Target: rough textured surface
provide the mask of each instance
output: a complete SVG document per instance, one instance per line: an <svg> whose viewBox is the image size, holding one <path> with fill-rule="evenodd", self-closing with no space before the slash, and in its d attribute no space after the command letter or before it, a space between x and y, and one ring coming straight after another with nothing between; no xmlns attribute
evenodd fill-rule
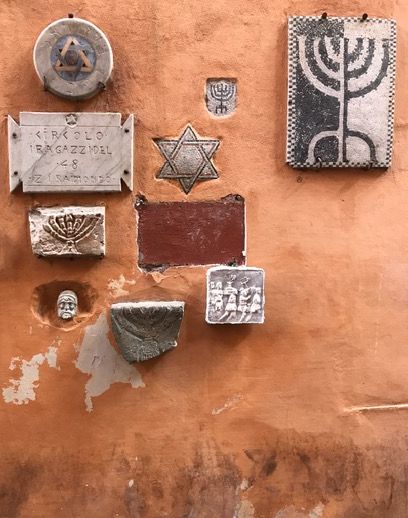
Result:
<svg viewBox="0 0 408 518"><path fill-rule="evenodd" d="M32 209L29 213L29 219L31 242L33 253L39 256L56 256L65 257L93 255L100 256L105 255L105 207L82 207L70 206L68 207L42 208Z"/></svg>
<svg viewBox="0 0 408 518"><path fill-rule="evenodd" d="M260 324L264 322L264 270L251 267L214 267L207 271L206 322L213 324L250 324L255 323Z"/></svg>
<svg viewBox="0 0 408 518"><path fill-rule="evenodd" d="M113 304L110 309L112 329L114 336L124 358L129 362L141 362L155 358L177 346L177 340L184 312L184 302L176 301L144 301L142 302L129 302Z"/></svg>
<svg viewBox="0 0 408 518"><path fill-rule="evenodd" d="M21 181L24 192L91 192L98 191L109 192L121 190L121 178L130 190L133 185L133 115L130 115L122 126L120 113L38 113L22 112L19 125L9 115L8 122L10 191L15 190Z"/></svg>
<svg viewBox="0 0 408 518"><path fill-rule="evenodd" d="M112 72L113 62L112 50L108 39L100 29L88 21L77 18L64 18L53 22L42 31L35 44L33 53L35 69L39 78L43 83L46 90L66 98L77 100L86 99L103 90Z"/></svg>
<svg viewBox="0 0 408 518"><path fill-rule="evenodd" d="M245 256L245 202L239 195L230 195L219 201L187 203L181 202L151 203L139 198L135 205L138 215L138 226L139 266L145 270L164 269L174 265L193 265L220 264L243 264Z"/></svg>
<svg viewBox="0 0 408 518"><path fill-rule="evenodd" d="M20 361L9 371L12 357L30 361L37 354L45 355L59 337L57 369L40 364L34 399L22 405L0 402L0 512L7 518L233 518L277 518L407 518L408 412L408 88L408 3L401 0L325 0L234 0L145 0L85 1L39 0L33 2L4 0L0 2L1 65L0 70L0 172L0 380L2 389L21 378ZM393 162L388 172L356 170L295 171L285 164L286 115L287 15L320 14L324 8L331 15L378 16L398 19L396 123ZM152 202L181 202L186 199L178 184L154 178L164 161L152 139L158 136L177 136L188 119L200 135L223 139L215 160L221 178L194 185L187 202L217 200L231 192L245 197L248 263L265 269L265 324L216 326L205 324L206 267L167 268L164 272L142 273L137 267L135 196L140 192ZM138 120L135 142L135 192L93 193L8 194L6 114L16 119L23 110L136 113ZM32 43L48 22L67 13L68 6L77 15L94 22L108 35L116 58L111 87L91 99L76 104L43 91L32 65ZM36 203L42 206L106 205L108 254L102 261L94 258L38 260L29 248L27 211ZM110 304L126 300L174 300L187 301L177 349L154 360L131 366L120 356L106 317ZM53 316L59 291L73 288L82 304L87 296L79 287L87 282L93 287L92 303L79 310L88 314L74 329L65 330L37 316L32 299L38 288ZM232 117L215 117L208 112L203 97L208 77L237 77L239 103ZM75 365L84 344L92 353ZM85 387L86 383L94 410L87 413ZM117 358L130 370L117 372Z"/></svg>

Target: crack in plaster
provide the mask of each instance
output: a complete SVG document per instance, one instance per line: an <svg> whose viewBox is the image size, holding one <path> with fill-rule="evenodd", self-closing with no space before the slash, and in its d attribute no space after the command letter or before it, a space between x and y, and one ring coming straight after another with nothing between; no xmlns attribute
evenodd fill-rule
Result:
<svg viewBox="0 0 408 518"><path fill-rule="evenodd" d="M323 518L324 507L323 503L319 502L312 510L308 511L304 509L299 511L292 505L284 508L278 511L274 518Z"/></svg>
<svg viewBox="0 0 408 518"><path fill-rule="evenodd" d="M20 357L15 357L11 359L9 367L12 371L19 368L21 372L20 378L9 379L9 385L2 389L3 400L7 403L12 403L18 405L26 404L36 399L36 394L35 389L38 389L40 376L39 367L46 362L50 368L60 369L57 366L57 345L49 346L47 352L35 354L28 361Z"/></svg>
<svg viewBox="0 0 408 518"><path fill-rule="evenodd" d="M93 411L93 403L92 398L99 396L108 390L113 383L130 383L133 388L140 388L145 386L139 373L133 365L128 363L113 347L110 342L108 337L109 327L105 313L101 314L95 324L87 326L75 365L81 372L91 375L85 386L85 405L88 412Z"/></svg>
<svg viewBox="0 0 408 518"><path fill-rule="evenodd" d="M220 414L225 411L229 409L234 409L237 405L243 398L243 396L239 394L235 395L234 395L226 401L226 402L222 407L214 408L211 413L215 416Z"/></svg>
<svg viewBox="0 0 408 518"><path fill-rule="evenodd" d="M351 414L364 412L377 411L387 411L408 410L408 403L396 403L394 404L371 405L363 406L354 406L345 408L344 412L347 414Z"/></svg>

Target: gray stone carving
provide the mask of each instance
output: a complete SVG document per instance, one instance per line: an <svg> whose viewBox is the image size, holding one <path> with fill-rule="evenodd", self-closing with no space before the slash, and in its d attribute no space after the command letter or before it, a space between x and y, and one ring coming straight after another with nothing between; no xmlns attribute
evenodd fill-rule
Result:
<svg viewBox="0 0 408 518"><path fill-rule="evenodd" d="M77 316L78 310L78 299L76 293L70 290L64 290L59 294L57 304L57 309L58 317L64 320L70 320Z"/></svg>
<svg viewBox="0 0 408 518"><path fill-rule="evenodd" d="M396 23L391 20L371 18L323 18L311 16L289 17L289 78L287 162L294 167L370 167L387 168L391 163L393 132L396 37Z"/></svg>
<svg viewBox="0 0 408 518"><path fill-rule="evenodd" d="M264 272L262 269L250 267L232 267L220 266L211 268L207 272L207 292L206 321L210 324L262 324L264 321Z"/></svg>
<svg viewBox="0 0 408 518"><path fill-rule="evenodd" d="M154 358L177 346L177 339L184 312L184 302L178 301L145 301L143 302L136 302L116 303L111 305L111 318L113 334L124 358L129 362L140 362Z"/></svg>
<svg viewBox="0 0 408 518"><path fill-rule="evenodd" d="M206 83L206 105L209 112L218 117L221 116L226 116L231 114L236 110L237 94L237 84L236 79L230 78L223 78L213 79L209 78Z"/></svg>
<svg viewBox="0 0 408 518"><path fill-rule="evenodd" d="M125 123L121 125L121 113L38 113L22 112L20 116L20 125L8 116L9 164L10 192L15 190L21 181L25 192L89 192L100 191L109 192L121 190L121 179L131 191L133 187L133 130L134 122L133 115L129 116Z"/></svg>
<svg viewBox="0 0 408 518"><path fill-rule="evenodd" d="M70 206L56 208L40 208L32 209L29 213L29 222L33 254L40 256L54 256L67 257L88 255L105 256L105 207L84 207Z"/></svg>
<svg viewBox="0 0 408 518"><path fill-rule="evenodd" d="M63 97L77 100L89 98L104 89L112 71L113 65L112 49L106 36L100 29L90 22L77 18L65 18L53 22L42 31L37 40L34 49L34 63L36 71L46 90Z"/></svg>
<svg viewBox="0 0 408 518"><path fill-rule="evenodd" d="M160 179L175 180L179 181L185 193L188 194L197 181L209 180L218 178L218 173L211 159L219 146L220 141L216 139L203 139L199 138L191 125L189 124L178 139L166 139L158 138L154 140L166 162L156 176Z"/></svg>

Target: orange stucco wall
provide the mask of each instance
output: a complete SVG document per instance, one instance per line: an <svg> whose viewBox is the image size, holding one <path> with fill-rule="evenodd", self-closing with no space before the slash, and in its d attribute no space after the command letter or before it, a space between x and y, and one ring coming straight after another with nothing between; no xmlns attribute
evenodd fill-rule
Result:
<svg viewBox="0 0 408 518"><path fill-rule="evenodd" d="M264 518L313 517L382 518L407 516L408 330L408 125L407 62L408 4L397 0L326 0L176 0L54 1L0 0L0 175L0 378L4 394L0 401L0 517ZM398 23L396 121L393 166L387 173L359 170L296 172L285 165L287 14L319 14L324 10L333 15L361 15L393 17ZM189 121L201 135L223 140L215 158L221 179L196 185L187 200L212 200L236 192L246 199L248 264L266 269L266 323L262 326L209 326L204 323L205 268L171 268L162 273L144 274L137 268L135 197L138 192L155 202L187 199L178 186L154 178L163 161L151 138L177 136ZM20 111L76 111L135 112L135 190L118 194L8 194L6 115L18 118ZM68 102L42 90L32 65L32 49L39 32L50 22L71 12L96 24L109 36L116 59L113 80L104 93L86 102ZM186 309L178 349L153 361L117 371L114 340L104 317L112 301L166 298L186 300ZM106 204L108 256L102 260L39 260L31 254L26 211L32 206L57 204ZM56 320L38 313L38 293L52 293L66 279L89 293L89 313L73 328L56 327ZM216 76L238 78L239 106L234 116L222 120L209 116L204 103L205 80ZM93 354L88 372L80 355L85 346ZM12 388L21 390L19 401L5 401Z"/></svg>

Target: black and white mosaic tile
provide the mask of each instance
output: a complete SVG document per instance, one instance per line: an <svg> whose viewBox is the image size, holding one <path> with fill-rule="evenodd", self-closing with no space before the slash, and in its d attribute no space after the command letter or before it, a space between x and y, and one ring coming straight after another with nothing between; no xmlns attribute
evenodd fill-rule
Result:
<svg viewBox="0 0 408 518"><path fill-rule="evenodd" d="M294 167L369 167L386 168L391 164L393 129L396 40L396 26L394 20L380 19L303 17L289 17L288 113L287 162Z"/></svg>

